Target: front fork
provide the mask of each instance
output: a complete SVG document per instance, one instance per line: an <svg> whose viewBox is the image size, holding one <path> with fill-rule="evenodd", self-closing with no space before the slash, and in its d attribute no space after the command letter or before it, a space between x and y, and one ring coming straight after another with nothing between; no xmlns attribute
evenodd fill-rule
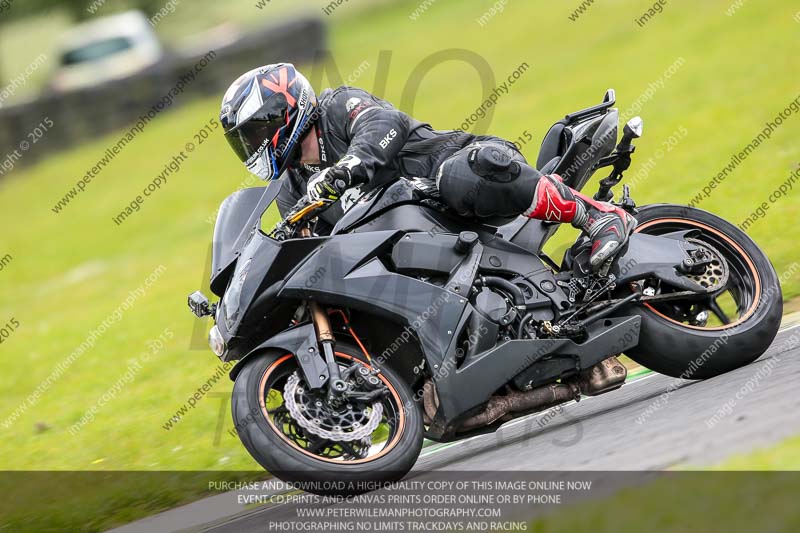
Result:
<svg viewBox="0 0 800 533"><path fill-rule="evenodd" d="M317 336L317 340L323 351L324 356L329 375L328 399L330 400L346 391L347 387L346 383L342 379L339 367L334 355L335 341L327 312L318 302L312 301L308 302L312 320L314 324ZM301 236L306 237L311 237L311 232L308 227L304 227L300 231Z"/></svg>
<svg viewBox="0 0 800 533"><path fill-rule="evenodd" d="M317 302L311 301L309 305L312 321L315 327L318 342L322 349L329 375L329 389L328 391L329 399L342 393L347 389L347 385L342 379L338 363L336 362L334 353L335 345L335 339L331 329L329 317L325 309Z"/></svg>

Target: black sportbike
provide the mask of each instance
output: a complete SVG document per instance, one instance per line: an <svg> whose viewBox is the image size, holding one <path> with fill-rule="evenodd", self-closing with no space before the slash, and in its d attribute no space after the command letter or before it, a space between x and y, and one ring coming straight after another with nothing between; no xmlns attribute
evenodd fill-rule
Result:
<svg viewBox="0 0 800 533"><path fill-rule="evenodd" d="M313 492L358 492L359 485L397 480L413 467L425 438L443 443L493 431L510 420L563 403L621 388L628 373L616 356L622 353L658 373L689 379L706 379L751 363L765 351L777 334L783 310L779 280L768 258L746 234L719 217L696 208L666 204L636 207L626 186L618 204L636 217L639 224L628 244L611 265L594 275L588 265L589 242L581 236L557 263L541 250L559 226L522 217L495 226L459 218L442 205L428 179L400 179L363 197L340 218L329 236L315 235L315 224L326 203L303 200L268 233L261 230L261 218L277 196L281 182L235 192L223 202L214 230L211 289L221 300L213 304L198 291L188 298L195 315L215 317L208 341L222 361L236 360L231 415L245 449L270 473L294 483L309 482ZM536 165L544 173L558 173L570 187L580 190L599 168L610 168L594 198L608 201L631 161L632 141L641 135L641 118L629 121L617 145L619 118L612 89L601 104L566 116L546 133Z"/></svg>

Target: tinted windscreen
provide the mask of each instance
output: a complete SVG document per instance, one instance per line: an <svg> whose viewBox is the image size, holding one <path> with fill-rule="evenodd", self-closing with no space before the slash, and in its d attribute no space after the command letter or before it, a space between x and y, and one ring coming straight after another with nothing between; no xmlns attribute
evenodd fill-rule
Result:
<svg viewBox="0 0 800 533"><path fill-rule="evenodd" d="M68 51L62 56L61 61L62 65L69 65L101 59L129 49L133 46L130 40L122 37L118 37L94 42L88 45Z"/></svg>

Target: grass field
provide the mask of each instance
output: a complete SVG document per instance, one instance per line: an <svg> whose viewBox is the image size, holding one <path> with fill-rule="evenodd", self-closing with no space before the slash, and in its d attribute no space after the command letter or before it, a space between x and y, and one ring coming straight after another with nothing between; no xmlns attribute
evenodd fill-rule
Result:
<svg viewBox="0 0 800 533"><path fill-rule="evenodd" d="M2 360L0 411L0 469L202 470L258 468L237 441L226 434L232 423L222 400L232 384L224 377L169 431L162 427L215 372L217 364L211 352L189 350L194 323L185 306L186 295L200 287L212 229L207 221L221 201L248 177L218 133L197 147L167 183L121 226L111 221L218 112L218 98L194 102L157 118L61 214L50 209L119 136L113 135L2 178L0 182L0 258L10 256L0 271L0 326L15 320L19 325L0 345ZM615 87L623 112L639 100L646 127L629 174L634 177L651 157L648 174L639 174L633 193L639 203L686 203L800 93L796 75L800 60L791 46L800 28L792 19L796 10L780 0L747 3L734 17L726 16L727 1L710 1L686 6L671 3L642 29L632 20L644 8L631 0L597 2L574 23L567 18L574 6L545 2L513 2L481 26L477 21L495 3L438 0L421 13L419 2L401 2L348 17L346 3L330 16L333 57L344 78L369 62L355 84L371 90L378 72L389 72L384 96L400 104L413 69L434 53L444 60L423 77L413 104L413 114L439 128L456 128L482 104L481 83L475 68L460 60L454 46L474 51L500 84L524 62L530 66L495 106L490 132L513 139L532 134L523 150L532 160L549 125L566 113L599 102L606 88ZM746 218L800 164L800 117L792 116L699 205L737 223ZM782 273L798 258L800 196L792 189L748 229ZM79 357L68 357L159 268L157 279ZM800 295L800 279L794 277L785 284L785 297ZM94 405L94 420L69 433ZM160 341L164 345L149 357L142 356ZM678 61L681 65L665 80L665 72ZM221 412L222 437L214 443Z"/></svg>

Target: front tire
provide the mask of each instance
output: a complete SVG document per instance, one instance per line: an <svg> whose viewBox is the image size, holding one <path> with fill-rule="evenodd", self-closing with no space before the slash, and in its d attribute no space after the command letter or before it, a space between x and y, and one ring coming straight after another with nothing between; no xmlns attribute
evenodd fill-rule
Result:
<svg viewBox="0 0 800 533"><path fill-rule="evenodd" d="M274 409L267 408L272 400L267 400L269 383L274 383L277 391L287 382L284 376L290 375L298 368L293 354L285 354L272 351L256 355L247 363L238 375L233 388L232 413L234 424L241 441L252 457L268 471L284 481L295 483L308 492L319 494L357 494L375 488L375 484L395 481L403 477L413 466L421 450L423 439L423 420L417 403L409 386L389 367L381 367L379 377L390 390L388 402L397 406L390 421L385 423L390 429L383 450L362 458L344 452L331 442L317 454L318 443L313 454L310 443L318 438L312 435L303 436L304 430L291 423L287 425L284 418L276 422ZM336 355L341 364L357 362L371 369L363 354L356 348L339 341L336 348ZM388 404L384 416L389 416Z"/></svg>
<svg viewBox="0 0 800 533"><path fill-rule="evenodd" d="M648 368L665 375L687 379L706 379L725 373L753 362L765 352L774 339L780 326L783 308L780 284L772 264L750 237L738 228L717 216L702 210L685 206L663 204L647 206L641 209L637 217L639 224L636 231L651 234L661 234L684 229L697 229L701 231L700 239L730 252L733 264L731 272L738 272L741 278L736 294L741 296L741 302L736 302L736 315L728 317L729 323L722 322L711 327L682 323L662 307L647 305L636 305L632 310L642 318L640 340L637 347L626 352L630 358Z"/></svg>

